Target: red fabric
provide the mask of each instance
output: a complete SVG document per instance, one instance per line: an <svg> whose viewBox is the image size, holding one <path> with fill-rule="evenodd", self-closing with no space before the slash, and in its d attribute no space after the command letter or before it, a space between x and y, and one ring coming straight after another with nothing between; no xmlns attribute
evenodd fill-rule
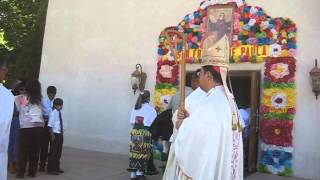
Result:
<svg viewBox="0 0 320 180"><path fill-rule="evenodd" d="M220 74L220 67L218 66L212 66L213 70L217 73Z"/></svg>

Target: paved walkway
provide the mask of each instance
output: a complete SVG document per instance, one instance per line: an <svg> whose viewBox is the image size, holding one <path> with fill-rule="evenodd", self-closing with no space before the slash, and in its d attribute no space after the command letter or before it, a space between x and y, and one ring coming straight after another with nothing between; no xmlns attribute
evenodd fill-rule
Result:
<svg viewBox="0 0 320 180"><path fill-rule="evenodd" d="M65 170L65 173L57 176L53 175L48 175L44 173L38 173L36 178L24 178L29 180L33 179L44 180L130 180L129 175L126 169L128 164L128 160L127 156L123 155L117 155L113 154L90 151L81 150L72 148L64 148L63 152L62 163L61 167ZM257 173L246 178L245 180L301 180L303 179L281 177L265 174L261 174ZM145 180L161 180L161 174L156 176L148 176ZM14 175L9 175L9 180L15 179Z"/></svg>

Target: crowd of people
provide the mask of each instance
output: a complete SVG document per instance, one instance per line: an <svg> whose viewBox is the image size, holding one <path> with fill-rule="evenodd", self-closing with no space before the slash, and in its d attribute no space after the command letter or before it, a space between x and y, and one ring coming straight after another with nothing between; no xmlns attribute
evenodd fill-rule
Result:
<svg viewBox="0 0 320 180"><path fill-rule="evenodd" d="M32 177L36 177L37 171L46 172L51 175L58 175L64 172L60 167L60 161L62 152L63 140L63 131L64 131L62 114L63 102L62 98L55 98L57 91L56 86L49 86L45 97L42 96L41 85L38 80L16 80L10 87L10 91L0 83L0 119L1 124L0 129L0 180L7 180L7 168L12 174L16 174L16 178L24 178L27 170L27 176ZM6 61L0 58L0 82L4 79L8 71Z"/></svg>
<svg viewBox="0 0 320 180"><path fill-rule="evenodd" d="M129 150L129 165L127 169L130 173L130 178L134 179L148 175L153 175L159 173L153 162L153 144L158 141L163 141L170 146L162 148L168 157L163 180L211 179L220 180L228 179L243 180L243 159L242 130L244 123L238 118L242 116L237 108L233 96L226 87L225 78L223 70L216 66L207 65L192 73L187 80L187 89L185 107L179 107L180 97L178 92L172 99L170 108L159 114L150 103L150 94L148 90L141 91L131 114L129 121L132 126ZM26 81L19 80L12 84L12 89L8 90L1 83L0 88L0 179L7 180L7 166L11 173L16 173L16 178L25 178L26 167L28 167L28 177L35 177L38 171L46 172L51 175L58 175L65 172L60 168L60 161L62 152L64 128L62 114L63 102L62 98L56 98L57 88L49 85L45 98L41 93L41 83L37 80ZM0 82L4 79L8 70L6 62L0 58Z"/></svg>

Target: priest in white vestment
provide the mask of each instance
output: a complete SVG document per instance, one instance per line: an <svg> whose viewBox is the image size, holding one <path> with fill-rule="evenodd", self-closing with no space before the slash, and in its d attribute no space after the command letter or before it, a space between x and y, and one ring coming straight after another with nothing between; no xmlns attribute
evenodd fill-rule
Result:
<svg viewBox="0 0 320 180"><path fill-rule="evenodd" d="M11 122L14 108L14 97L12 93L1 84L2 80L4 79L7 72L7 69L6 64L3 59L0 59L0 180L7 180L7 175L8 153L8 148L10 129Z"/></svg>
<svg viewBox="0 0 320 180"><path fill-rule="evenodd" d="M243 164L242 135L239 126L235 129L233 119L235 114L233 110L237 109L231 94L226 90L226 86L223 86L222 80L220 74L219 67L211 66L203 66L200 75L200 86L202 90L206 92L206 96L190 102L195 105L189 105L187 97L185 111L179 110L178 119L175 125L178 130L171 150L169 156L166 170L164 175L163 180L243 180Z"/></svg>

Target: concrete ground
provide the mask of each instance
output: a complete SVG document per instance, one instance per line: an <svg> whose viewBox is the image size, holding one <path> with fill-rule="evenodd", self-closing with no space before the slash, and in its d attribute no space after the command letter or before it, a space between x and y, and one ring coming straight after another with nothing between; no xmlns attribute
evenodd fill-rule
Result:
<svg viewBox="0 0 320 180"><path fill-rule="evenodd" d="M66 172L60 175L48 175L44 173L38 173L36 179L41 180L130 180L129 175L126 169L128 165L128 160L127 156L123 155L117 155L108 153L104 153L92 151L88 151L71 148L66 148L63 149L62 165L61 166ZM291 178L281 177L265 174L256 173L244 179L247 180L303 180L298 178ZM149 176L143 179L150 180L161 180L161 176L160 174L156 176ZM17 179L13 175L9 174L9 180ZM34 179L26 177L25 179Z"/></svg>

